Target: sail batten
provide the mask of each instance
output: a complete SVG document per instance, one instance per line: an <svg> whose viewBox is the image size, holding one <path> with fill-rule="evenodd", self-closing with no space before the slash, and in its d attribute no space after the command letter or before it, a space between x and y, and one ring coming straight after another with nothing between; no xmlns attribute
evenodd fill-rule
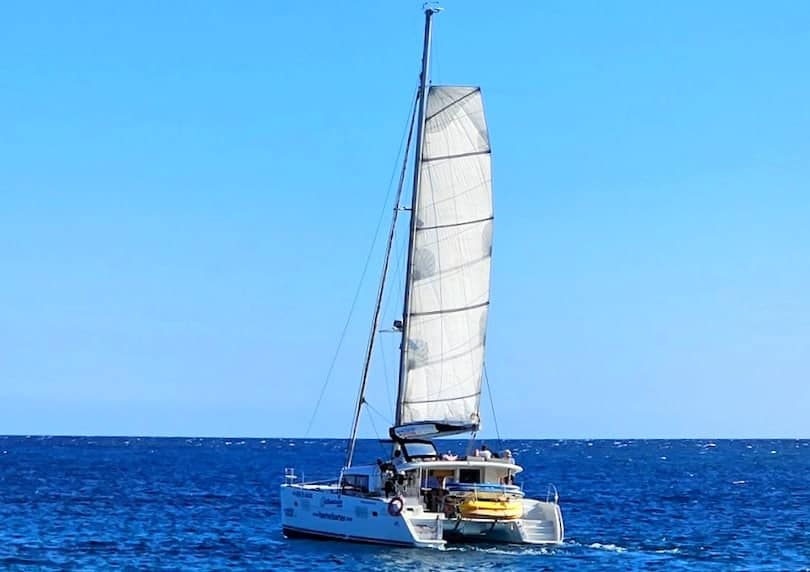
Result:
<svg viewBox="0 0 810 572"><path fill-rule="evenodd" d="M490 153L489 149L481 151L474 151L466 153L461 153L453 155L441 156L426 158L422 158L423 162L440 161L478 155L486 154Z"/></svg>
<svg viewBox="0 0 810 572"><path fill-rule="evenodd" d="M426 227L417 228L417 231L421 231L437 229L442 228L448 228L461 226L483 222L493 220L494 217L490 216L485 218L466 221L462 221L454 223L443 224Z"/></svg>
<svg viewBox="0 0 810 572"><path fill-rule="evenodd" d="M438 310L422 312L412 312L410 316L422 316L439 315L465 311L487 305L489 304L489 300L475 305L458 308L454 308Z"/></svg>
<svg viewBox="0 0 810 572"><path fill-rule="evenodd" d="M410 291L407 338L403 347L405 368L399 418L402 424L427 422L477 428L480 422L479 410L489 298L493 213L491 191L491 170L490 149L480 89L476 87L436 86L429 88L420 167L420 184L417 204L412 215L416 217L412 240L413 256L408 286Z"/></svg>

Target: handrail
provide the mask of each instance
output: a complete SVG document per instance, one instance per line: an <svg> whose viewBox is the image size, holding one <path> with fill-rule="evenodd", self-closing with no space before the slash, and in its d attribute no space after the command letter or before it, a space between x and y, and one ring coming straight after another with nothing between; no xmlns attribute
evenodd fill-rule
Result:
<svg viewBox="0 0 810 572"><path fill-rule="evenodd" d="M493 483L486 482L484 483L448 483L445 488L452 492L475 492L490 493L497 492L505 494L517 494L523 492L521 487L513 484Z"/></svg>

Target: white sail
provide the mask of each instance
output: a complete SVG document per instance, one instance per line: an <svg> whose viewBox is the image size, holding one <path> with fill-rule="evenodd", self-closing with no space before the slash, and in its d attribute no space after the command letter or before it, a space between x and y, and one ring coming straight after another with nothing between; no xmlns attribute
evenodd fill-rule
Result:
<svg viewBox="0 0 810 572"><path fill-rule="evenodd" d="M474 87L454 87L436 86L430 88L427 103L416 226L410 288L411 298L408 329L400 420L402 424L431 421L471 427L478 427L486 326L489 301L493 210L492 206L490 149L480 90Z"/></svg>

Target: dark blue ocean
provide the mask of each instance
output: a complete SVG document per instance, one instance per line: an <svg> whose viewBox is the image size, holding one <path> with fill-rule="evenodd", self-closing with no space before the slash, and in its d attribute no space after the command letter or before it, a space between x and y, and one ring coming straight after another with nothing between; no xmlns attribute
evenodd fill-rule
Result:
<svg viewBox="0 0 810 572"><path fill-rule="evenodd" d="M332 477L343 458L345 442L340 440L33 437L0 437L0 569L61 570L154 569L177 570L581 570L810 570L810 441L789 440L681 441L489 441L491 447L510 447L526 470L523 484L530 495L545 497L549 482L558 486L566 527L565 545L551 548L482 545L453 547L444 552L359 545L325 541L285 540L280 529L278 487L285 467L293 466L308 479ZM385 452L377 441L362 441L357 458L372 461ZM464 450L462 443L443 442L441 448Z"/></svg>

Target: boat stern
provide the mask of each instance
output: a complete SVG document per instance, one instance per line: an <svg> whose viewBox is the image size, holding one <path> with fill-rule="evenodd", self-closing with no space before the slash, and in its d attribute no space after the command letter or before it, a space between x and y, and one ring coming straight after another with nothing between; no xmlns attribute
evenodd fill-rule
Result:
<svg viewBox="0 0 810 572"><path fill-rule="evenodd" d="M551 501L542 501L531 499L523 499L523 516L519 521L519 527L521 542L529 544L561 544L564 538L564 526L559 503Z"/></svg>

